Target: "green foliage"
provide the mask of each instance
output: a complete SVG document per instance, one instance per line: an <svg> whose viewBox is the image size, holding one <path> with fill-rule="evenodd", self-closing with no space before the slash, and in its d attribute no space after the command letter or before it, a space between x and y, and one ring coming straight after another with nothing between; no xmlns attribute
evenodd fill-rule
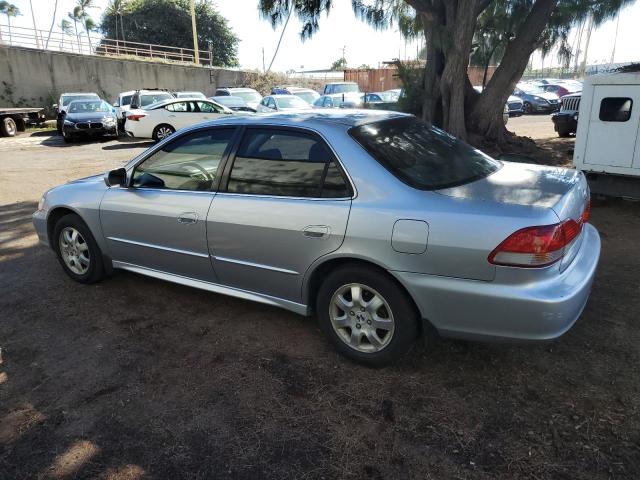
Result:
<svg viewBox="0 0 640 480"><path fill-rule="evenodd" d="M165 45L193 49L193 41L189 0L132 0L121 8L107 8L102 18L100 29L107 38L122 37L122 32L116 32L116 25L125 32L127 41ZM199 1L195 7L199 50L206 51L212 46L214 66L238 66L237 51L238 39L229 27L226 21L208 1Z"/></svg>
<svg viewBox="0 0 640 480"><path fill-rule="evenodd" d="M345 70L347 67L347 63L346 58L342 57L333 62L330 68L332 70Z"/></svg>
<svg viewBox="0 0 640 480"><path fill-rule="evenodd" d="M403 85L403 93L398 100L397 106L399 110L407 113L411 113L415 115L420 115L425 96L424 85L424 68L421 62L415 61L410 61L406 62L396 61L394 63L397 69L397 74Z"/></svg>

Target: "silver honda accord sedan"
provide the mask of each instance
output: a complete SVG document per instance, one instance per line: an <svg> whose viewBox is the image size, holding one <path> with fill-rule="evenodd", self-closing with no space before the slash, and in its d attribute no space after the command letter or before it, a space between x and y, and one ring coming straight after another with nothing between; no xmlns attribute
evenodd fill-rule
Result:
<svg viewBox="0 0 640 480"><path fill-rule="evenodd" d="M485 340L540 341L553 339L565 333L580 316L588 297L600 255L600 235L588 222L590 209L589 190L583 173L574 170L498 161L414 117L392 112L342 110L220 119L182 130L131 160L125 167L54 188L45 193L32 219L41 242L52 247L66 273L80 283L95 283L117 268L209 291L278 306L303 315L315 314L324 333L338 351L354 360L371 365L386 365L406 352L419 335Z"/></svg>

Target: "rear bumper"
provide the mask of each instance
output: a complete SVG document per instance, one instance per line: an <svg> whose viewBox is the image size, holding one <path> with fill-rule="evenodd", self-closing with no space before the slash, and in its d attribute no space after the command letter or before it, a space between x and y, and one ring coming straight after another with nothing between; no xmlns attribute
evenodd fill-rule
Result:
<svg viewBox="0 0 640 480"><path fill-rule="evenodd" d="M571 328L583 311L588 298L600 255L600 236L595 228L588 223L584 229L581 247L573 261L563 272L550 275L542 280L516 284L502 283L498 280L490 282L460 279L404 272L392 272L408 290L423 316L445 337L477 340L526 342L552 340L562 335Z"/></svg>

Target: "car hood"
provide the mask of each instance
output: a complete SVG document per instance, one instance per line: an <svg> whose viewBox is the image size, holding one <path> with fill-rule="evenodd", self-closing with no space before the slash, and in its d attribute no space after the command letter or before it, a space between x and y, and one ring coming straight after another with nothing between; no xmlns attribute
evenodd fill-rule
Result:
<svg viewBox="0 0 640 480"><path fill-rule="evenodd" d="M502 168L485 178L460 186L436 191L438 193L453 197L469 199L530 206L555 209L567 193L580 183L583 176L579 171L562 168L557 168L524 163L502 162Z"/></svg>
<svg viewBox="0 0 640 480"><path fill-rule="evenodd" d="M99 113L93 112L89 112L87 113L67 113L65 120L73 122L80 122L89 121L102 122L106 118L115 118L115 115L112 113L107 113L103 112Z"/></svg>
<svg viewBox="0 0 640 480"><path fill-rule="evenodd" d="M559 98L557 94L549 92L543 92L545 93L537 94L532 94L535 96L541 97L547 100L558 100Z"/></svg>
<svg viewBox="0 0 640 480"><path fill-rule="evenodd" d="M69 184L90 183L99 183L104 181L104 174L99 174L97 175L96 175L85 177L68 182Z"/></svg>
<svg viewBox="0 0 640 480"><path fill-rule="evenodd" d="M522 100L520 98L513 95L510 95L508 99L508 102L522 102Z"/></svg>

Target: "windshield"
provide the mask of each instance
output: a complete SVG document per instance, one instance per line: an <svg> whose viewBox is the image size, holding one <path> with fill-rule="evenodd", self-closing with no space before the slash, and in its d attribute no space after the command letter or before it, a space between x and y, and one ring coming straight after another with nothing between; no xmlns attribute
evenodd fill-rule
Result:
<svg viewBox="0 0 640 480"><path fill-rule="evenodd" d="M168 100L174 97L168 93L156 93L154 94L146 94L140 95L140 107L144 107L161 101Z"/></svg>
<svg viewBox="0 0 640 480"><path fill-rule="evenodd" d="M69 109L69 113L107 113L112 111L112 107L107 103L103 101L81 101L75 100L70 104Z"/></svg>
<svg viewBox="0 0 640 480"><path fill-rule="evenodd" d="M178 92L177 94L177 98L201 98L205 100L206 96L200 92Z"/></svg>
<svg viewBox="0 0 640 480"><path fill-rule="evenodd" d="M341 93L358 92L359 88L357 84L334 84L332 88L332 93Z"/></svg>
<svg viewBox="0 0 640 480"><path fill-rule="evenodd" d="M309 104L313 104L320 96L318 93L314 92L296 92L294 95L300 98Z"/></svg>
<svg viewBox="0 0 640 480"><path fill-rule="evenodd" d="M480 151L436 128L430 128L422 121L414 117L405 117L376 122L352 128L349 133L374 158L396 177L413 188L424 190L435 190L465 184L487 176L499 169L501 164Z"/></svg>
<svg viewBox="0 0 640 480"><path fill-rule="evenodd" d="M242 98L245 102L249 103L250 102L254 103L259 102L262 98L260 94L256 92L247 91L241 92L234 91L232 96L236 96Z"/></svg>
<svg viewBox="0 0 640 480"><path fill-rule="evenodd" d="M544 89L539 86L535 85L526 84L522 84L517 86L518 88L526 93L531 94L540 94L545 93Z"/></svg>
<svg viewBox="0 0 640 480"><path fill-rule="evenodd" d="M71 96L63 96L62 99L62 105L65 106L69 105L72 101L79 100L87 100L89 99L94 100L98 98L97 96L93 95L88 95L84 96L78 95L73 95Z"/></svg>
<svg viewBox="0 0 640 480"><path fill-rule="evenodd" d="M280 109L297 108L310 108L309 104L296 96L292 95L277 98L277 102Z"/></svg>

